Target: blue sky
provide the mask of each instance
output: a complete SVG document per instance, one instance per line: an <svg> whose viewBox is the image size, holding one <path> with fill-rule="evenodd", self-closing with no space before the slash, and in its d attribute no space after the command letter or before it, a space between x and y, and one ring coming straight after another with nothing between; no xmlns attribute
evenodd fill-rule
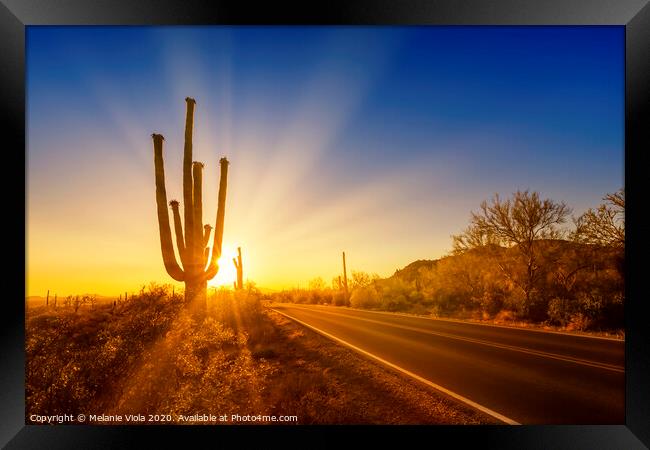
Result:
<svg viewBox="0 0 650 450"><path fill-rule="evenodd" d="M449 235L466 227L470 211L497 192L505 196L520 188L536 190L546 197L567 202L577 214L598 203L605 194L624 186L624 27L29 27L27 33L28 239L37 243L65 233L69 249L100 241L97 265L88 268L87 282L91 284L104 265L117 265L134 277L162 278L153 199L153 175L150 133L159 131L166 137L167 190L179 197L184 97L196 98L195 158L207 162L204 192L216 191L216 180L206 176L222 154L232 162L225 241L250 251L250 276L265 285L283 286L319 275L328 280L337 274L339 249L347 249L352 267L386 275L415 259L440 257L452 247ZM61 262L61 249L52 248L50 256L43 249L30 255L38 274L54 261ZM129 250L151 262L128 265L118 258ZM82 256L72 252L58 276L74 270ZM208 206L206 222L214 215Z"/></svg>

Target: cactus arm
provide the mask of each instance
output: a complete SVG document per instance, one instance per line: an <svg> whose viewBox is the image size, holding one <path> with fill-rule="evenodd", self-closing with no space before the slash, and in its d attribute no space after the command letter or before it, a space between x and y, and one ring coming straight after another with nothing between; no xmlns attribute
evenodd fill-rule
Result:
<svg viewBox="0 0 650 450"><path fill-rule="evenodd" d="M210 225L206 224L205 226L204 224L203 246L203 247L207 247L207 245L208 245L212 227Z"/></svg>
<svg viewBox="0 0 650 450"><path fill-rule="evenodd" d="M204 269L208 261L210 249L211 248L207 247L204 249L204 253L202 263L202 268Z"/></svg>
<svg viewBox="0 0 650 450"><path fill-rule="evenodd" d="M218 272L218 266L217 262L221 255L222 247L222 241L224 226L225 204L227 185L228 160L225 158L220 158L220 180L218 196L218 202L216 224L213 240L213 249L210 263L205 273L205 279L208 280L212 279Z"/></svg>
<svg viewBox="0 0 650 450"><path fill-rule="evenodd" d="M171 277L178 281L184 281L185 277L183 271L178 264L175 257L172 240L167 207L167 200L164 175L164 164L162 150L164 137L159 134L153 134L155 177L157 210L161 247L164 265L166 270Z"/></svg>
<svg viewBox="0 0 650 450"><path fill-rule="evenodd" d="M243 287L243 264L242 260L241 247L238 247L238 254L237 275L237 280L239 288L242 289Z"/></svg>
<svg viewBox="0 0 650 450"><path fill-rule="evenodd" d="M236 269L237 275L237 277L236 288L241 289L243 288L243 267L241 253L241 247L238 247L238 257L232 259L234 265Z"/></svg>
<svg viewBox="0 0 650 450"><path fill-rule="evenodd" d="M194 224L194 240L195 248L194 252L196 260L196 272L202 272L206 265L200 266L204 256L204 252L202 224L202 176L203 164L199 162L193 162L193 202L194 214L193 218Z"/></svg>
<svg viewBox="0 0 650 450"><path fill-rule="evenodd" d="M193 204L192 165L192 143L193 121L194 108L196 101L188 96L186 99L186 117L184 143L183 174L183 195L184 209L185 231L185 243L186 255L188 262L193 261L194 255L194 242L193 237L194 233L193 218L194 211Z"/></svg>
<svg viewBox="0 0 650 450"><path fill-rule="evenodd" d="M182 224L179 209L179 201L173 200L169 203L172 209L174 222L175 235L177 246L181 262L184 268L188 267L184 242Z"/></svg>

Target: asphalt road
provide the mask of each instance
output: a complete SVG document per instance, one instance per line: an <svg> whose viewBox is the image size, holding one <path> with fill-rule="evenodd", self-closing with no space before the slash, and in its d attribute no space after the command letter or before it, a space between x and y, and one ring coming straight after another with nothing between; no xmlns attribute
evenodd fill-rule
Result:
<svg viewBox="0 0 650 450"><path fill-rule="evenodd" d="M490 413L502 416L514 423L527 424L624 424L625 381L623 341L564 334L405 316L335 307L276 304L272 308L346 343L420 379L459 396Z"/></svg>

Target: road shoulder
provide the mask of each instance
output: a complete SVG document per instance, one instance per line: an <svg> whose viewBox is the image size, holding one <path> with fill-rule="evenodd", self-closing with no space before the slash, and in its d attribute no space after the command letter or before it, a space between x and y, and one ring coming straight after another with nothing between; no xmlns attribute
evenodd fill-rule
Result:
<svg viewBox="0 0 650 450"><path fill-rule="evenodd" d="M303 413L298 423L357 424L483 424L498 423L495 419L482 413L408 377L360 355L298 324L275 312L267 309L265 313L279 335L272 341L286 348L273 350L276 382L269 380L276 388L272 395L291 399L294 409ZM291 395L284 391L295 389L295 383L303 385L302 392Z"/></svg>

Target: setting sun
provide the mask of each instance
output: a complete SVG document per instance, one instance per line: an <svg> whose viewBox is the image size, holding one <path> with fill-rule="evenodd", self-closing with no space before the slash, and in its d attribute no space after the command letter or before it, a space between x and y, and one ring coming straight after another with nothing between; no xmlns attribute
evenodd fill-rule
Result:
<svg viewBox="0 0 650 450"><path fill-rule="evenodd" d="M222 251L222 255L218 260L219 270L216 276L207 283L210 286L218 287L223 286L232 287L237 278L237 272L232 260L237 254L235 249L226 248Z"/></svg>

